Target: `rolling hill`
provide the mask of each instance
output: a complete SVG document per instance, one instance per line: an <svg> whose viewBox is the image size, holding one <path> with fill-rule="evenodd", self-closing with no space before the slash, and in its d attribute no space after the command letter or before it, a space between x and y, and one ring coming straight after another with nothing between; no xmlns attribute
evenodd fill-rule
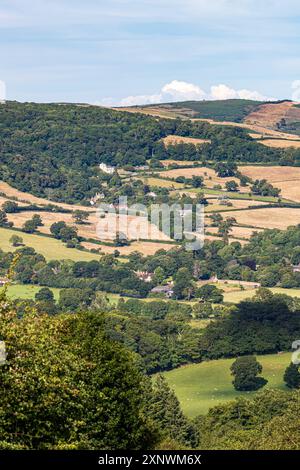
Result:
<svg viewBox="0 0 300 470"><path fill-rule="evenodd" d="M287 100L275 102L264 102L248 100L234 99L229 100L207 101L189 101L151 105L128 108L126 110L139 111L153 115L160 115L164 117L176 117L205 120L211 120L217 123L232 124L241 124L241 127L245 127L260 132L271 130L291 134L300 135L300 104ZM281 137L274 134L273 137ZM255 125L257 129L253 128Z"/></svg>

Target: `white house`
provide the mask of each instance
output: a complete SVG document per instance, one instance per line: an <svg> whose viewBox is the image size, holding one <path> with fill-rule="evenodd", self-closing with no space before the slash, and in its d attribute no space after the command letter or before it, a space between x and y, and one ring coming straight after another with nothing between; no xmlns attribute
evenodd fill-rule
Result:
<svg viewBox="0 0 300 470"><path fill-rule="evenodd" d="M104 172L105 173L109 174L113 174L114 173L116 168L112 166L106 165L105 163L101 163L99 166L100 170Z"/></svg>

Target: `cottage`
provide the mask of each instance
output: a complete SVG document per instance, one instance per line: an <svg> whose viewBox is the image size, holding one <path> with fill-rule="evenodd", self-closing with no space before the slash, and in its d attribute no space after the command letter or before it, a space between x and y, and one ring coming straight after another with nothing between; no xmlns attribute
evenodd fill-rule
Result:
<svg viewBox="0 0 300 470"><path fill-rule="evenodd" d="M163 286L159 286L155 287L151 290L151 293L156 294L164 294L167 298L171 298L172 297L174 292L171 285L167 285Z"/></svg>
<svg viewBox="0 0 300 470"><path fill-rule="evenodd" d="M104 163L101 163L99 166L100 170L107 174L112 174L114 173L116 168L112 166L110 166Z"/></svg>

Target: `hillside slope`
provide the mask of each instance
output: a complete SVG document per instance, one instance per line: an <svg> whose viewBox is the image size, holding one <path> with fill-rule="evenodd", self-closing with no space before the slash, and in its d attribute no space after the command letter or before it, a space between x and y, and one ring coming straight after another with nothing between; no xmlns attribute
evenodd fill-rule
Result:
<svg viewBox="0 0 300 470"><path fill-rule="evenodd" d="M300 105L289 100L274 102L272 103L247 100L232 99L230 100L206 101L191 101L142 106L129 108L126 110L134 112L141 111L146 114L157 115L168 117L176 117L206 120L210 122L222 123L228 125L239 125L254 131L271 135L280 138L280 136L273 133L278 132L290 134L288 138L293 138L292 134L296 134L294 138L300 135ZM267 131L273 131L272 134Z"/></svg>

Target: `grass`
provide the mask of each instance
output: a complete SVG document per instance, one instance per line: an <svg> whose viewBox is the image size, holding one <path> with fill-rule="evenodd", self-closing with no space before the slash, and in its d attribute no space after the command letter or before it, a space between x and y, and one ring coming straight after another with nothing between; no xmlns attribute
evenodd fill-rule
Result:
<svg viewBox="0 0 300 470"><path fill-rule="evenodd" d="M239 397L253 397L256 392L236 392L232 385L232 378L230 372L230 367L235 359L221 359L218 360L189 365L164 373L164 375L180 401L183 410L186 415L192 418L200 414L206 414L211 407L224 403ZM278 354L261 356L256 356L263 367L263 377L267 379L268 383L265 388L282 389L287 390L283 381L283 375L286 368L291 361L291 353Z"/></svg>
<svg viewBox="0 0 300 470"><path fill-rule="evenodd" d="M161 178L157 177L152 177L148 176L150 177L138 178L142 180L143 180L145 184L147 184L152 187L160 187L169 188L180 189L184 189L184 185L183 183L179 183L174 181Z"/></svg>
<svg viewBox="0 0 300 470"><path fill-rule="evenodd" d="M238 303L248 298L252 298L255 295L256 291L255 289L248 289L246 290L238 290L224 293L224 302L237 303ZM293 297L299 297L300 299L300 289L294 288L295 289L279 288L271 288L270 290L275 294L284 294Z"/></svg>
<svg viewBox="0 0 300 470"><path fill-rule="evenodd" d="M34 299L36 293L42 288L41 286L27 285L15 284L13 284L8 286L7 294L9 298L14 299L20 298L23 299ZM58 300L59 296L59 293L60 289L55 288L51 288L51 289L54 295L55 300Z"/></svg>
<svg viewBox="0 0 300 470"><path fill-rule="evenodd" d="M94 259L99 259L100 255L74 249L68 248L60 241L53 238L35 234L29 234L5 228L0 228L0 248L6 252L10 251L11 252L16 250L9 241L12 235L17 235L22 237L24 244L35 249L39 253L45 256L46 260L60 260L67 259L75 261L90 261Z"/></svg>
<svg viewBox="0 0 300 470"><path fill-rule="evenodd" d="M203 192L208 195L212 195L225 196L229 198L230 199L240 199L252 201L266 202L267 203L271 202L276 203L278 202L278 198L273 197L248 195L250 194L248 193L236 192L229 192L220 190L210 189L206 187L202 187L204 188L196 189L190 189L186 191L188 192L192 192L196 193L199 192L203 193ZM292 201L286 199L282 199L282 202L290 202Z"/></svg>

